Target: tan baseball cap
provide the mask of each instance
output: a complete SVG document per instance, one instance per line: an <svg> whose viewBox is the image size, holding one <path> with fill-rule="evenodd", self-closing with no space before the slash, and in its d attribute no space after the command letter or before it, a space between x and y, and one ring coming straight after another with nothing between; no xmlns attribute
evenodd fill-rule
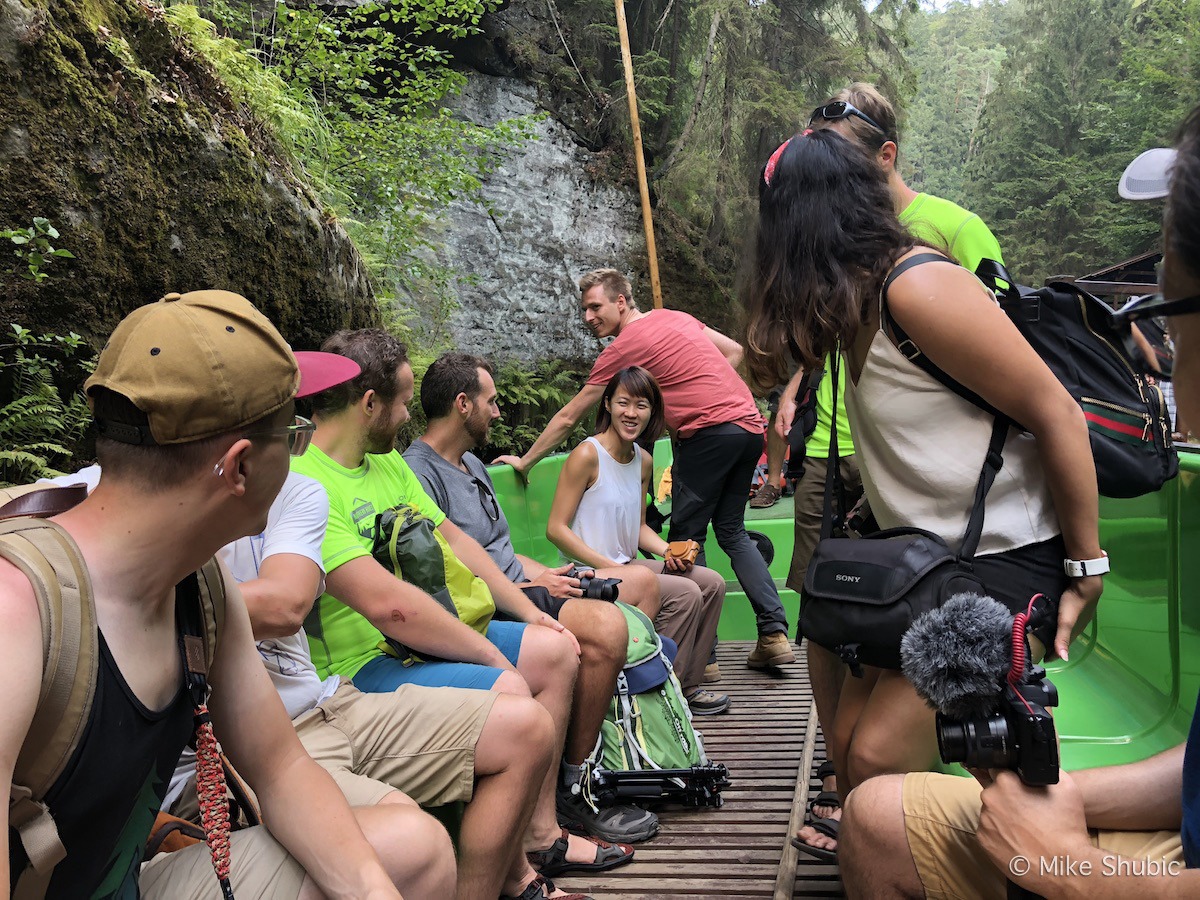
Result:
<svg viewBox="0 0 1200 900"><path fill-rule="evenodd" d="M242 296L229 291L207 290L184 294L172 293L129 314L115 329L100 355L95 372L84 385L89 398L97 388L105 388L125 397L146 416L145 424L97 420L98 434L124 443L169 445L199 440L242 428L275 412L296 395L302 375L290 348L270 321Z"/></svg>

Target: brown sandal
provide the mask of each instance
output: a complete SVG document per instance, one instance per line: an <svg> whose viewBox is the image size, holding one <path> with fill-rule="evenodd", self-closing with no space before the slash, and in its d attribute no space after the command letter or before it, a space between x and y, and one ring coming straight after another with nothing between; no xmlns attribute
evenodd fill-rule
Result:
<svg viewBox="0 0 1200 900"><path fill-rule="evenodd" d="M562 828L561 836L547 849L527 852L526 856L531 866L541 874L550 877L571 871L588 872L600 872L632 862L635 848L626 844L615 844L590 836L578 836L596 846L596 854L593 862L583 863L572 862L567 859L568 844L570 833L567 828Z"/></svg>
<svg viewBox="0 0 1200 900"><path fill-rule="evenodd" d="M775 485L771 483L764 483L756 492L749 502L750 507L756 509L768 508L776 504L782 495L780 489Z"/></svg>
<svg viewBox="0 0 1200 900"><path fill-rule="evenodd" d="M552 881L542 875L538 874L534 878L518 896L501 895L499 900L546 900L557 889ZM554 900L593 900L588 895L573 893L560 898Z"/></svg>

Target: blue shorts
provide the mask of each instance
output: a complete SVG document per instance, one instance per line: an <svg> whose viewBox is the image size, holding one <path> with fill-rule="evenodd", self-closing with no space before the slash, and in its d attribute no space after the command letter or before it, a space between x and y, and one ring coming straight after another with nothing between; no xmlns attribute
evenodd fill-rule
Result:
<svg viewBox="0 0 1200 900"><path fill-rule="evenodd" d="M390 693L402 685L411 684L429 687L452 687L490 691L504 670L488 666L466 663L440 661L418 662L406 667L401 660L383 654L367 663L354 676L353 683L359 690L372 693ZM494 620L487 627L486 636L515 667L518 662L526 623Z"/></svg>

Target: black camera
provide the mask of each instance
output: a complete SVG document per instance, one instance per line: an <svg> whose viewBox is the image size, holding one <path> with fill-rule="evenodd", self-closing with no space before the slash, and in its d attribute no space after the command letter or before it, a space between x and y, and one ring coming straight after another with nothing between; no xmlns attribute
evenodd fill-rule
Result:
<svg viewBox="0 0 1200 900"><path fill-rule="evenodd" d="M568 570L567 577L578 579L584 598L607 601L614 601L618 599L620 579L600 578L595 576L594 571L576 566ZM591 575L585 574L592 571Z"/></svg>
<svg viewBox="0 0 1200 900"><path fill-rule="evenodd" d="M1039 786L1059 783L1059 758L1054 721L1047 708L1058 705L1057 691L1042 667L1026 665L1024 675L1014 683L1006 682L1000 698L999 711L991 716L955 719L938 712L936 719L938 745L942 760L947 763L957 762L969 768L1014 770L1026 785Z"/></svg>

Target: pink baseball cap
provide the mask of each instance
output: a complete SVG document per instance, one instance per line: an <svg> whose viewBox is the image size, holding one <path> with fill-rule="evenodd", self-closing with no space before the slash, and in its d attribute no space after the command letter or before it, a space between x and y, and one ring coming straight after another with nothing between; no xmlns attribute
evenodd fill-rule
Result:
<svg viewBox="0 0 1200 900"><path fill-rule="evenodd" d="M294 355L300 371L300 383L295 397L300 398L312 396L357 377L362 372L359 364L342 355L318 351L295 351Z"/></svg>

